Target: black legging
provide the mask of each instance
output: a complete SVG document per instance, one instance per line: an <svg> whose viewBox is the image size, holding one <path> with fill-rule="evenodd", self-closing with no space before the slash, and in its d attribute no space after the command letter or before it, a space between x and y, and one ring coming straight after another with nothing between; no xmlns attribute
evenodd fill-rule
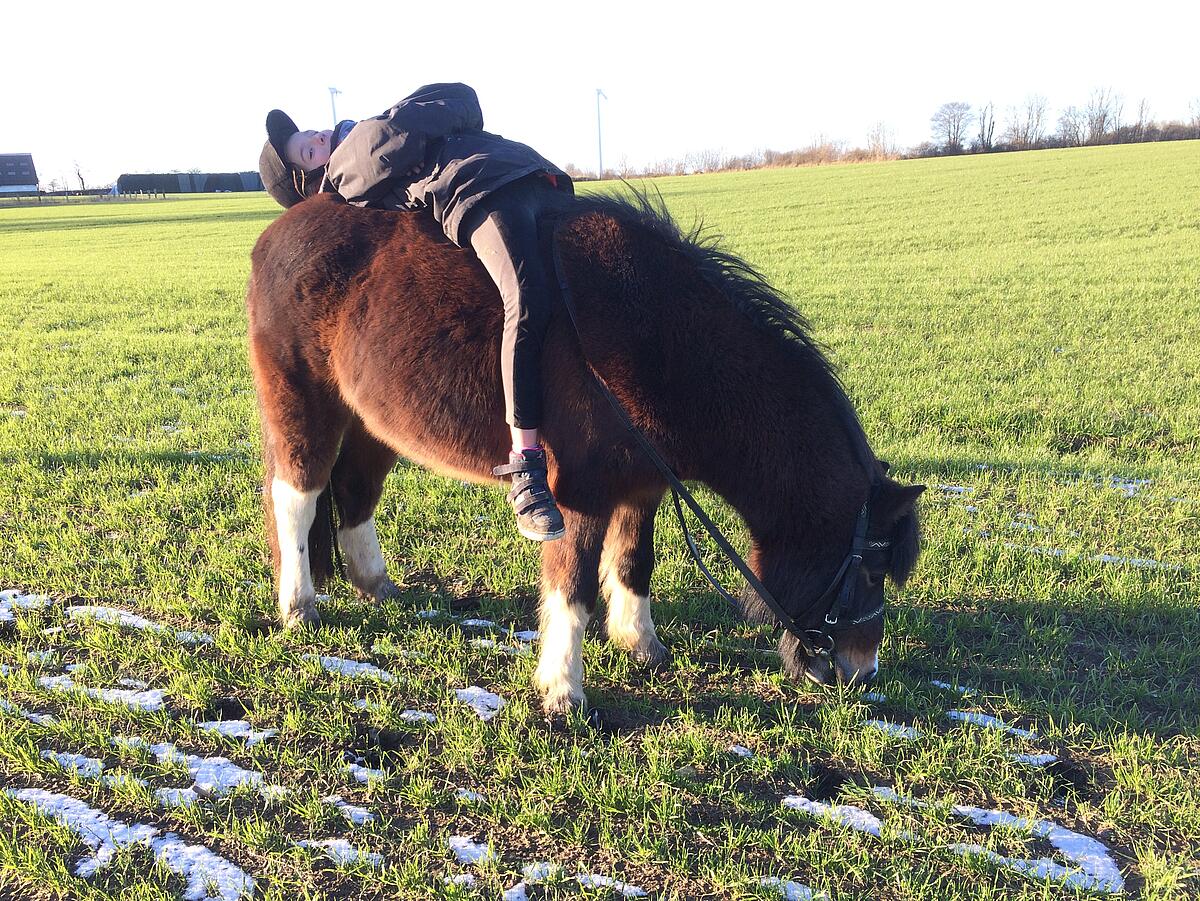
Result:
<svg viewBox="0 0 1200 901"><path fill-rule="evenodd" d="M484 210L472 218L478 223L469 225L468 240L499 290L504 306L504 327L501 351L501 368L507 421L510 426L521 429L539 429L542 419L541 357L543 340L549 319L554 296L551 282L541 255L538 233L539 217L559 202L558 192L540 176L531 176L506 185L484 201Z"/></svg>

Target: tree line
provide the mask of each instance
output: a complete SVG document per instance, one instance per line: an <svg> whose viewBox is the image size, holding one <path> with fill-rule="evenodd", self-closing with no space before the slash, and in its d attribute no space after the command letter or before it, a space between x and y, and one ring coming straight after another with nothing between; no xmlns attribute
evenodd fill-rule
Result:
<svg viewBox="0 0 1200 901"><path fill-rule="evenodd" d="M896 159L1130 143L1200 139L1200 97L1191 102L1186 120L1155 120L1148 98L1128 107L1123 97L1109 88L1095 89L1084 104L1063 107L1055 121L1045 96L1032 94L1021 103L1007 108L999 119L995 105L989 101L977 107L963 101L950 101L939 106L930 119L931 139L909 148L899 147L889 126L881 120L870 129L865 146L852 146L820 135L805 148L786 151L760 150L736 156L709 149L636 167L622 159L616 167L605 169L604 178L648 177L763 168ZM594 179L597 173L569 164L564 168L573 178Z"/></svg>
<svg viewBox="0 0 1200 901"><path fill-rule="evenodd" d="M1154 118L1149 100L1143 97L1136 105L1126 107L1125 99L1110 88L1098 88L1092 92L1085 104L1062 107L1056 121L1052 120L1046 97L1036 94L1030 95L1020 104L1008 108L998 133L995 107L989 101L976 109L966 102L956 101L942 104L931 117L931 139L908 151L905 155L914 157L1162 141L1200 139L1200 98L1191 102L1187 119L1159 121Z"/></svg>

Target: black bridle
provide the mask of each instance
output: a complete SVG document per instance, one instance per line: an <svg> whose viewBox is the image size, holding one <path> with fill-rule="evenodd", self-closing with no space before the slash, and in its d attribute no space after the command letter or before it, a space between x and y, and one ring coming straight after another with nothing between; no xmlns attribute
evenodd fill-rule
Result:
<svg viewBox="0 0 1200 901"><path fill-rule="evenodd" d="M864 603L859 591L859 573L866 560L870 569L884 570L891 562L891 541L868 538L871 505L881 485L878 477L873 478L870 492L857 517L851 548L827 588L801 614L802 619L825 608L821 628L805 628L770 593L683 484L650 441L634 424L622 406L587 359L568 284L565 279L558 246L556 230L551 242L553 261L563 303L580 344L580 351L593 382L630 434L641 447L671 487L674 507L691 555L699 568L718 593L735 607L742 606L720 584L704 563L684 517L681 502L689 507L721 550L779 621L780 625L795 638L808 657L829 659L833 651L835 634L868 622L883 615L882 604L867 610L860 609Z"/></svg>

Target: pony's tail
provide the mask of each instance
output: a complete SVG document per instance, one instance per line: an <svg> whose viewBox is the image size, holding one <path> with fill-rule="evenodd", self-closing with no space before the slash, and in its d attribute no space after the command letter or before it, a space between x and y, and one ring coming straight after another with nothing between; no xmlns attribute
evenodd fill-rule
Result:
<svg viewBox="0 0 1200 901"><path fill-rule="evenodd" d="M334 519L331 485L326 485L317 498L315 517L308 536L309 559L314 587L320 589L326 586L334 574L333 543Z"/></svg>
<svg viewBox="0 0 1200 901"><path fill-rule="evenodd" d="M313 524L310 529L308 538L309 560L314 588L324 588L334 574L333 544L334 514L331 485L327 485L318 496ZM278 588L280 557L272 488L276 468L274 451L268 436L263 434L263 513L274 583Z"/></svg>

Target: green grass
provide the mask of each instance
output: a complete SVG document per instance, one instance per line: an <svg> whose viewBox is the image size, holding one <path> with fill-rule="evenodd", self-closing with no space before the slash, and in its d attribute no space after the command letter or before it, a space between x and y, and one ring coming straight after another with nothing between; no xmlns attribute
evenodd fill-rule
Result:
<svg viewBox="0 0 1200 901"><path fill-rule="evenodd" d="M877 452L907 480L973 489L967 496L931 488L922 503L926 548L913 580L891 603L879 686L888 702L787 683L770 653L772 630L739 625L688 563L675 524L660 516L655 618L676 659L664 673L645 673L594 635L585 645L588 693L619 727L548 729L537 713L530 658L500 656L468 644L477 633L415 612L477 602L479 616L533 628L536 550L514 534L500 492L398 467L378 513L385 556L407 591L397 602L366 606L342 582L333 587L319 633L276 633L259 510L256 412L245 352L244 288L253 240L279 212L262 194L0 210L0 503L0 585L130 608L174 627L211 631L217 643L192 649L163 636L92 625L47 636L62 608L19 614L18 627L0 635L0 696L60 720L43 727L0 713L0 783L65 791L127 821L149 822L216 849L255 876L261 898L470 897L441 880L460 871L444 841L459 832L489 839L499 859L476 870L480 897L496 896L537 858L624 878L664 898L757 897L759 876L793 878L840 898L1046 898L1073 892L951 854L949 843L982 841L1002 853L1041 856L1049 847L1018 832L973 833L945 811L951 802L1046 818L1109 844L1135 896L1185 898L1200 890L1200 618L1197 614L1200 405L1200 212L1200 143L1190 142L662 179L654 183L682 222L699 216L795 301L837 362ZM0 897L173 898L183 883L133 850L91 881L72 877L77 839L0 793ZM190 753L223 754L296 792L268 805L252 792L165 812L146 789L74 781L38 755L44 748L93 755L158 787L183 783L151 758L108 745L117 733L173 741ZM80 682L101 687L130 676L171 692L168 711L145 714L39 689L36 677L81 662ZM792 793L869 807L888 821L881 840L780 808ZM257 726L279 727L279 737L250 749L194 729L221 698L237 698ZM290 841L339 834L384 855L384 868L340 870ZM338 679L300 658L311 651L372 661L405 677L393 686ZM945 722L948 707L981 710L1040 733L1035 743ZM511 703L488 725L453 700L453 687L488 686ZM335 792L379 817L353 834L319 799ZM340 770L348 748L387 768L387 780L361 787ZM936 803L929 809L899 809L869 796L880 783ZM908 742L862 726L869 717L919 725L924 735ZM1043 771L1010 762L1009 751L1053 751L1064 763ZM964 700L928 685L931 677L978 687L980 696ZM1180 569L1142 568L1093 560L1098 555L1157 560ZM437 713L436 725L413 727L398 718L407 706ZM1108 485L1111 476L1151 480L1132 498ZM26 652L57 647L59 663L41 669ZM485 793L482 806L455 801L457 787ZM756 751L748 761L725 752L734 741ZM370 713L353 707L356 697L380 702Z"/></svg>

